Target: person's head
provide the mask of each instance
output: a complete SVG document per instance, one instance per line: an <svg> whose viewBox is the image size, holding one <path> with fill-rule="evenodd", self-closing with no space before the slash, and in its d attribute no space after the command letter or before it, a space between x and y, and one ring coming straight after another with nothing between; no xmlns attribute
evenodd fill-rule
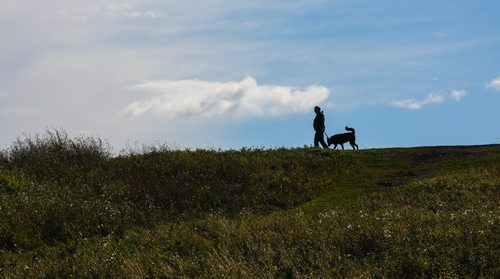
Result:
<svg viewBox="0 0 500 279"><path fill-rule="evenodd" d="M319 106L315 106L314 108L314 112L317 114L321 112L321 108Z"/></svg>

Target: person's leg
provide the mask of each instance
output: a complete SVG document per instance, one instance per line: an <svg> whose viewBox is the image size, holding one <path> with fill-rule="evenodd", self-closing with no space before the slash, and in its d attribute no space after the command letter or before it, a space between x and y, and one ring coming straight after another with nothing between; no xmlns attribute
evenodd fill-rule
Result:
<svg viewBox="0 0 500 279"><path fill-rule="evenodd" d="M323 148L328 148L328 145L325 143L323 135L323 132L316 132L314 141L314 145L315 147L319 147L319 142Z"/></svg>
<svg viewBox="0 0 500 279"><path fill-rule="evenodd" d="M319 144L318 133L315 133L314 140L314 147L319 147Z"/></svg>

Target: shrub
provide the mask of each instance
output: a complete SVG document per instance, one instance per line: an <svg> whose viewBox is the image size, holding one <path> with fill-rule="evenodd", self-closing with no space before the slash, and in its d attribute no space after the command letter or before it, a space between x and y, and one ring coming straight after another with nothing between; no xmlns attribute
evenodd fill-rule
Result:
<svg viewBox="0 0 500 279"><path fill-rule="evenodd" d="M2 150L0 150L0 170L1 170L7 167L8 162L8 158L6 152Z"/></svg>
<svg viewBox="0 0 500 279"><path fill-rule="evenodd" d="M6 151L11 167L22 171L27 175L33 177L38 180L47 180L60 181L77 176L81 177L90 173L90 172L103 166L110 155L110 147L101 140L90 137L78 137L72 140L65 131L54 130L54 131L47 130L44 136L36 135L34 138L27 136L23 139L17 139L10 148Z"/></svg>

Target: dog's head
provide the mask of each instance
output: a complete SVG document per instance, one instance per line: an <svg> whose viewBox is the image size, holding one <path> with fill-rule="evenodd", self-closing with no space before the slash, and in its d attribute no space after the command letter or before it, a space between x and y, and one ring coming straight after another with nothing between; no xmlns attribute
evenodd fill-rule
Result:
<svg viewBox="0 0 500 279"><path fill-rule="evenodd" d="M327 139L327 145L329 146L334 143L334 141L333 136L328 138Z"/></svg>

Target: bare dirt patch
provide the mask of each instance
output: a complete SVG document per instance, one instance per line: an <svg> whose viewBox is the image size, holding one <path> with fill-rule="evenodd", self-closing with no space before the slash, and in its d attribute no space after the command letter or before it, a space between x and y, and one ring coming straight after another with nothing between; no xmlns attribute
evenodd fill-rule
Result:
<svg viewBox="0 0 500 279"><path fill-rule="evenodd" d="M479 146L441 146L423 147L419 147L408 149L401 153L394 155L394 158L407 160L414 164L424 164L435 163L447 160L456 159L470 159L484 157L490 154L491 147L496 147L500 146L500 145L481 145Z"/></svg>

